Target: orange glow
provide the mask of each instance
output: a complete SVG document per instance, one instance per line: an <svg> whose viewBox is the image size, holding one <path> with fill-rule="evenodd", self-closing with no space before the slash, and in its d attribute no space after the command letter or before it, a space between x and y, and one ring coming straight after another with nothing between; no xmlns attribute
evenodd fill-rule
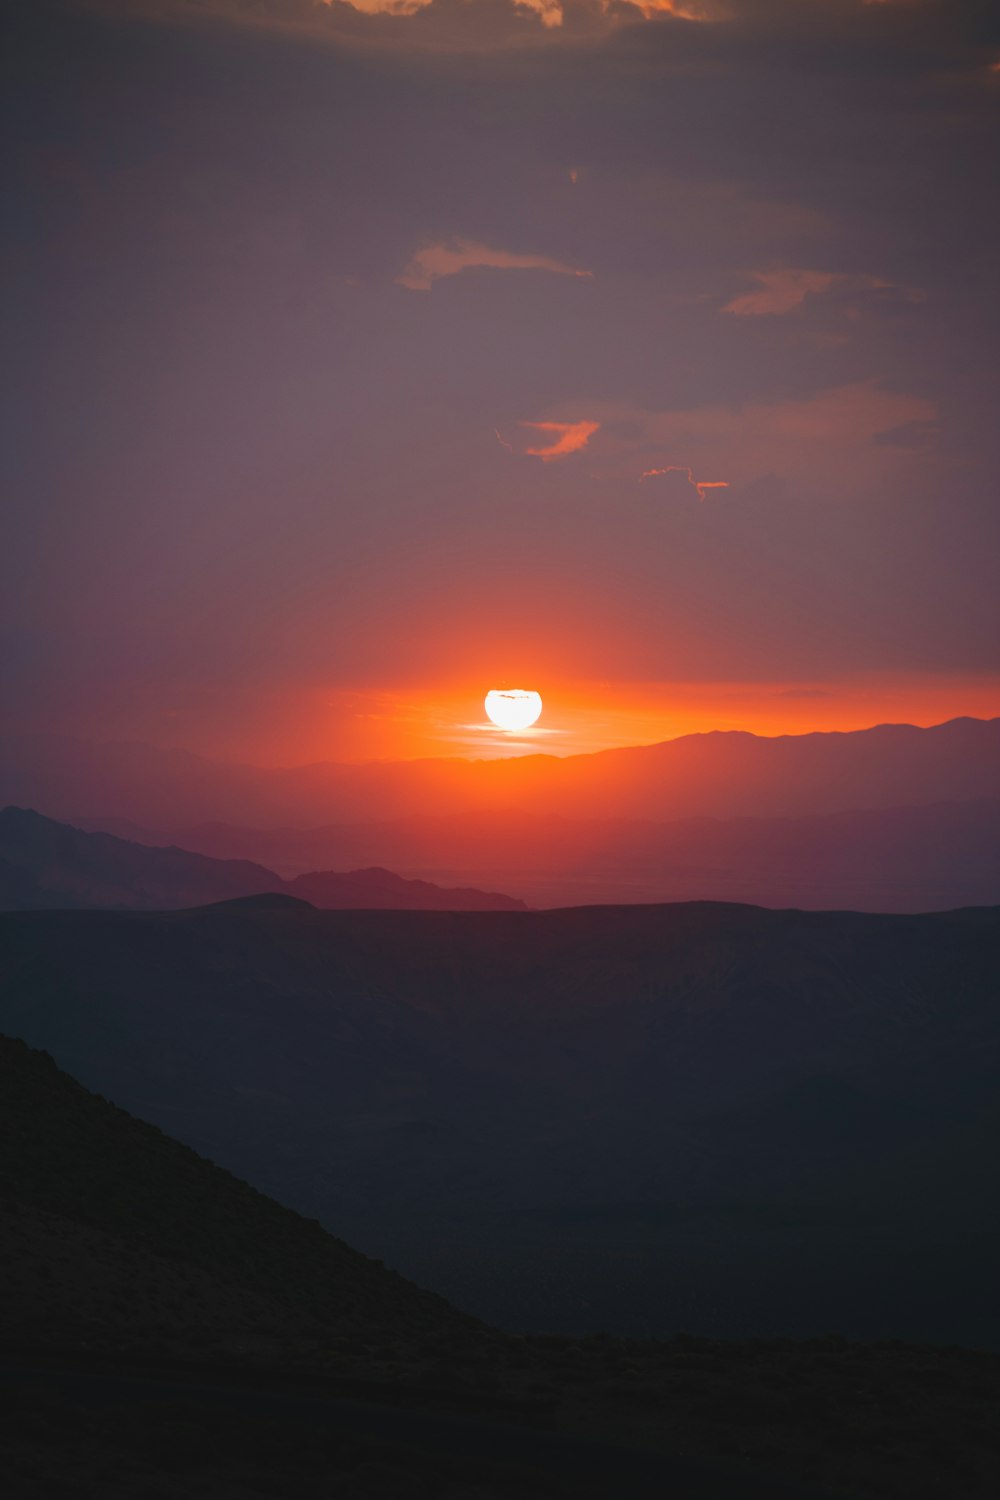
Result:
<svg viewBox="0 0 1000 1500"><path fill-rule="evenodd" d="M196 699L176 699L170 706L132 703L118 718L106 709L80 724L79 732L99 740L135 738L162 745L182 745L202 755L261 765L299 765L328 760L360 761L427 758L492 758L526 754L577 755L715 730L742 730L762 735L854 730L890 721L927 726L963 715L989 719L1000 714L1000 675L871 674L826 681L766 682L614 682L565 678L550 670L520 669L514 664L507 677L545 683L545 721L516 732L499 730L484 720L481 669L445 683L331 690L304 684L262 692L202 691Z"/></svg>
<svg viewBox="0 0 1000 1500"><path fill-rule="evenodd" d="M698 21L705 21L709 19L702 6L684 4L682 0L628 0L647 20L660 16L672 16L679 20ZM611 10L610 0L605 0L604 9Z"/></svg>
<svg viewBox="0 0 1000 1500"><path fill-rule="evenodd" d="M682 20L701 21L709 19L702 6L684 3L684 0L628 0L629 4L647 20L669 15ZM367 14L412 15L431 4L433 0L345 0L353 9ZM565 6L562 0L513 0L514 9L535 15L545 29L554 29L563 26ZM602 0L602 10L607 14L616 9L612 0ZM323 0L330 7L336 0Z"/></svg>
<svg viewBox="0 0 1000 1500"><path fill-rule="evenodd" d="M432 3L432 0L346 0L347 4L355 10L368 14L413 15ZM323 0L328 5L334 4L336 0Z"/></svg>
<svg viewBox="0 0 1000 1500"><path fill-rule="evenodd" d="M599 430L600 422L580 421L573 423L539 422L522 422L518 425L552 436L552 441L541 445L524 449L525 455L539 457L544 463L568 456L585 448L593 434Z"/></svg>
<svg viewBox="0 0 1000 1500"><path fill-rule="evenodd" d="M549 29L562 26L564 17L561 0L514 0L516 10L527 10L537 15L544 27Z"/></svg>

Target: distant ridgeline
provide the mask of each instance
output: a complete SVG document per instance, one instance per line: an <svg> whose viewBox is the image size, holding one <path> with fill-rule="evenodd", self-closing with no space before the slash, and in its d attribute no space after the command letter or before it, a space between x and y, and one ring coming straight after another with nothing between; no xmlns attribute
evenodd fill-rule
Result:
<svg viewBox="0 0 1000 1500"><path fill-rule="evenodd" d="M455 817L494 812L566 817L670 820L688 817L811 817L828 812L923 805L954 800L1000 800L1000 719L959 718L927 729L899 723L845 733L819 733L763 737L743 732L688 734L662 743L573 756L529 755L477 761L448 758L360 764L325 763L274 769L218 762L187 752L134 743L103 744L46 736L0 738L0 800L73 821L86 810L154 829L223 822L256 829L378 822L429 816Z"/></svg>
<svg viewBox="0 0 1000 1500"><path fill-rule="evenodd" d="M21 808L8 807L0 811L0 909L175 909L274 892L320 907L342 909L377 908L457 910L525 910L523 902L502 895L470 889L447 890L420 880L406 880L383 869L311 873L287 882L273 871L248 861L214 859L176 847L154 848L102 833L89 833Z"/></svg>
<svg viewBox="0 0 1000 1500"><path fill-rule="evenodd" d="M271 769L216 763L185 752L128 744L99 745L41 737L0 739L0 799L63 819L75 827L61 835L24 824L15 806L0 831L0 899L8 909L66 905L156 909L195 904L282 889L322 907L476 910L530 907L709 900L816 909L918 912L1000 902L1000 720L959 719L930 728L887 724L864 731L761 737L739 732L689 735L660 744L579 756L514 756L493 761L438 760ZM79 829L118 835L129 843L85 845Z"/></svg>

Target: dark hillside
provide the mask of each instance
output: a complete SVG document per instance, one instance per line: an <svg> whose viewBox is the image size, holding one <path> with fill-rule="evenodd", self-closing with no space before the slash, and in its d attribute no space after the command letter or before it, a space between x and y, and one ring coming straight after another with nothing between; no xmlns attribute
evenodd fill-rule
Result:
<svg viewBox="0 0 1000 1500"><path fill-rule="evenodd" d="M5 1147L0 1193L0 1395L5 1413L4 1493L18 1500L76 1497L272 1496L284 1500L603 1500L612 1493L710 1500L935 1500L945 1495L992 1496L999 1466L994 1412L1000 1360L986 1353L821 1339L813 1341L504 1337L460 1315L81 1086L21 1043L0 1037L0 1131Z"/></svg>
<svg viewBox="0 0 1000 1500"><path fill-rule="evenodd" d="M387 1355L414 1366L445 1344L454 1352L481 1341L478 1325L306 1220L272 1201L161 1132L84 1089L43 1054L0 1036L0 1136L5 1144L0 1172L4 1249L0 1327L5 1338L58 1345L83 1341L91 1347L271 1353L323 1344L349 1354L353 1345L383 1342Z"/></svg>
<svg viewBox="0 0 1000 1500"><path fill-rule="evenodd" d="M789 912L706 904L525 913L319 912L301 904L249 902L176 913L20 913L0 917L0 1025L51 1053L85 1082L417 1280L502 1327L584 1333L603 1326L631 1334L769 1332L1000 1342L990 1268L1000 1252L1000 1208L994 1164L1000 1136L1000 927L997 910L916 917Z"/></svg>

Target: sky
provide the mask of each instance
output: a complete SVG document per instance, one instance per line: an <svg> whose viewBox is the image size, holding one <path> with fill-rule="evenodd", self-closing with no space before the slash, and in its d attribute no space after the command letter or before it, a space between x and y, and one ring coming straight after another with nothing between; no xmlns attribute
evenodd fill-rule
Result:
<svg viewBox="0 0 1000 1500"><path fill-rule="evenodd" d="M144 740L257 763L588 750L716 727L782 733L1000 713L998 338L1000 16L980 0L707 0L697 3L512 0L28 0L5 8L5 542L2 553L4 715L16 730ZM534 731L512 738L487 728L481 699L496 686L539 690L546 707Z"/></svg>

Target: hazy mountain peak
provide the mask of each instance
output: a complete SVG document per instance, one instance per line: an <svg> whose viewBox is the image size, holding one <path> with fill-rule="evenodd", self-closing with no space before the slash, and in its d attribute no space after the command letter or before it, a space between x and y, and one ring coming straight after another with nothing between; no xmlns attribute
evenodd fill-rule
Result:
<svg viewBox="0 0 1000 1500"><path fill-rule="evenodd" d="M453 910L523 909L523 903L511 897L470 888L449 890L427 882L407 880L389 871L322 872L287 881L266 866L242 859L218 859L170 844L149 846L102 832L88 832L44 816L31 809L12 806L0 811L0 909L76 908L159 909L184 908L224 902L264 908L289 907L368 907Z"/></svg>

